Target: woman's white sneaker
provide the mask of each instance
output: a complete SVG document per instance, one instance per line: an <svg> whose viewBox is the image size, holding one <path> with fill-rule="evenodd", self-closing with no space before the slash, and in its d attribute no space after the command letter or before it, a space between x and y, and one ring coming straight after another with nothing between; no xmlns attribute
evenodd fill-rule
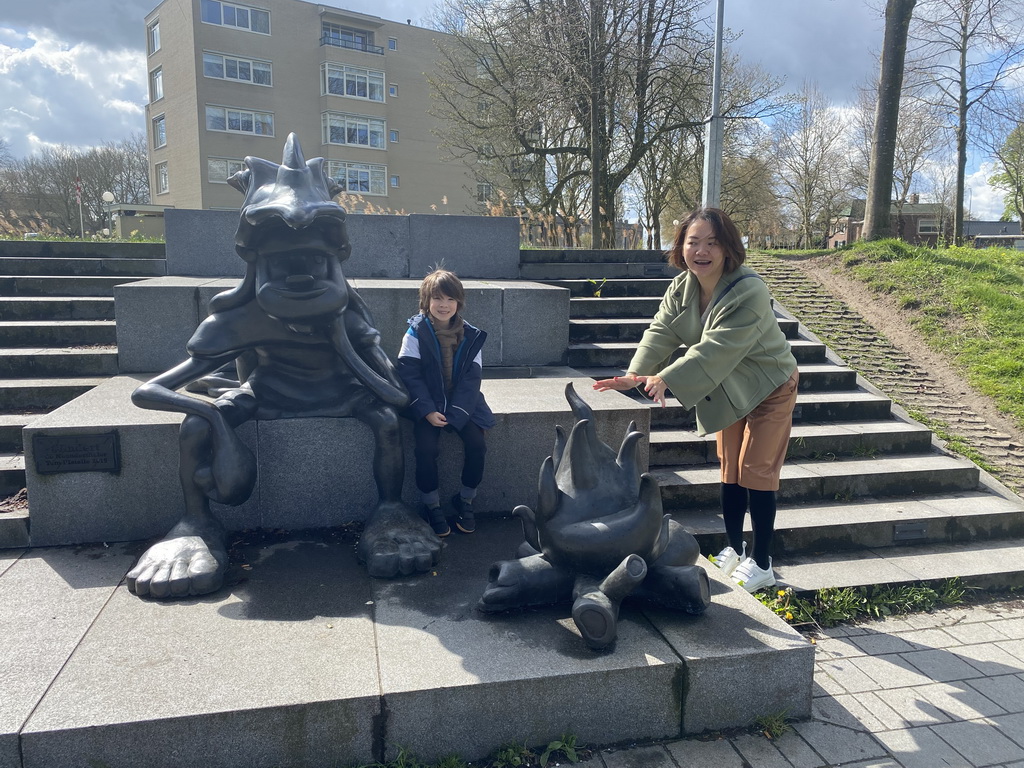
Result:
<svg viewBox="0 0 1024 768"><path fill-rule="evenodd" d="M722 571L725 576L731 576L745 556L746 548L746 544L744 541L743 546L743 556L739 555L731 546L726 546L717 556L709 556L709 561L716 565Z"/></svg>
<svg viewBox="0 0 1024 768"><path fill-rule="evenodd" d="M776 580L771 567L771 558L769 558L769 569L761 569L753 559L748 557L741 562L732 573L731 578L749 593L753 593L776 584Z"/></svg>

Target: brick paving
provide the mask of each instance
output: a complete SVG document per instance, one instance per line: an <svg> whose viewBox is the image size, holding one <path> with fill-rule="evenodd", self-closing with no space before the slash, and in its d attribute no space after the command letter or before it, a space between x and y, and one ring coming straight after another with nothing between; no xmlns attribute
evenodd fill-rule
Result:
<svg viewBox="0 0 1024 768"><path fill-rule="evenodd" d="M606 768L707 768L821 768L840 765L861 768L989 768L1024 768L1024 601L1012 600L998 603L967 606L834 628L815 635L816 655L812 719L791 724L790 730L775 741L755 732L737 732L601 751L590 761Z"/></svg>

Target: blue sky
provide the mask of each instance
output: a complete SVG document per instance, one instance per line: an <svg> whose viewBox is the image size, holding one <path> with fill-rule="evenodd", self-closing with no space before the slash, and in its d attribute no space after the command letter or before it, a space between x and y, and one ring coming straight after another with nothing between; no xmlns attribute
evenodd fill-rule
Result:
<svg viewBox="0 0 1024 768"><path fill-rule="evenodd" d="M144 129L146 82L144 16L158 4L151 0L0 0L0 138L6 139L14 156L23 157L50 143L91 147ZM745 61L758 62L768 71L786 79L788 88L797 91L808 77L836 104L852 102L856 88L874 80L884 23L877 0L725 0L725 25L740 36L733 49ZM430 3L423 0L330 0L326 3L394 20L419 22ZM987 169L980 169L969 182L974 215L997 218L1002 209L1000 194L986 186ZM715 1L708 2L709 20L713 21Z"/></svg>

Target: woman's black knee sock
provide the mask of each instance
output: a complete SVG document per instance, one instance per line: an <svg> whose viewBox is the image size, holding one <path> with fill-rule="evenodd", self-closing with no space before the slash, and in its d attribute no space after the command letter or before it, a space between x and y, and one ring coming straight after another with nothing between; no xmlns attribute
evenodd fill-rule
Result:
<svg viewBox="0 0 1024 768"><path fill-rule="evenodd" d="M743 551L743 525L748 503L748 490L738 484L722 483L720 493L721 507L728 544L741 556Z"/></svg>
<svg viewBox="0 0 1024 768"><path fill-rule="evenodd" d="M770 566L770 559L776 512L776 491L767 491L749 490L749 502L753 534L753 549L752 556L760 568L767 570Z"/></svg>

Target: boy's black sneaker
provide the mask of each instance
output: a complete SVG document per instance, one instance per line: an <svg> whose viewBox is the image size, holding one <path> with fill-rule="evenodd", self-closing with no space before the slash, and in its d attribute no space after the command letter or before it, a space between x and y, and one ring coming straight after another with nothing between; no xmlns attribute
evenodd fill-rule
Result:
<svg viewBox="0 0 1024 768"><path fill-rule="evenodd" d="M461 497L461 494L456 494L452 499L452 506L458 513L456 520L456 527L461 533L470 534L475 532L475 519L472 502L468 501Z"/></svg>
<svg viewBox="0 0 1024 768"><path fill-rule="evenodd" d="M434 533L438 536L443 538L450 534L451 530L440 506L428 506L424 505L424 514Z"/></svg>

